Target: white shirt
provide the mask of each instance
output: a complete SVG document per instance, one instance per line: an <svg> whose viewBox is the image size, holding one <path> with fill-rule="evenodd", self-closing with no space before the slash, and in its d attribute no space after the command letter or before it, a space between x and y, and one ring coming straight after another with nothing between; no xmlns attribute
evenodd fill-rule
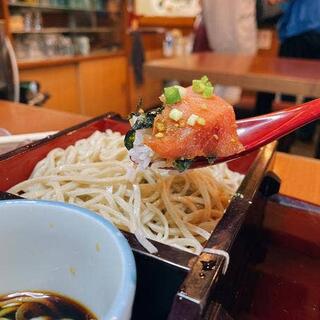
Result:
<svg viewBox="0 0 320 320"><path fill-rule="evenodd" d="M257 49L257 37L256 14L256 0L203 0L203 16L211 49L218 53L250 54L251 55L256 53ZM241 89L238 87L228 87L216 86L215 92L231 103L235 103L240 99L241 93Z"/></svg>

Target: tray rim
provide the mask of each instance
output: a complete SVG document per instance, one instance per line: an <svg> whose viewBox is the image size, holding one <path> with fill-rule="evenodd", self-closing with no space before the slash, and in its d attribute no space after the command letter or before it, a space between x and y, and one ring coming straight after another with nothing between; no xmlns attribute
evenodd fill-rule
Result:
<svg viewBox="0 0 320 320"><path fill-rule="evenodd" d="M253 163L227 208L223 218L216 227L210 238L204 248L212 248L224 250L229 253L235 240L248 213L248 208L252 203L250 199L254 199L258 191L264 176L268 173L268 169L274 158L276 149L277 142L272 142L259 150L259 153ZM196 313L202 313L207 305L209 295L223 274L224 258L220 255L209 253L203 251L198 256L176 295L172 306L170 315L168 319L172 320L185 318L179 316L184 314L183 310L189 309ZM241 216L231 228L232 237L227 238L223 235L226 222L229 214L234 215L235 211L233 206L239 206ZM203 262L208 262L215 261L212 269L204 271L203 266ZM252 176L257 174L258 169L263 173L254 184ZM263 167L261 167L261 158L263 162Z"/></svg>
<svg viewBox="0 0 320 320"><path fill-rule="evenodd" d="M9 151L0 155L0 162L7 160L14 156L28 151L40 146L45 143L49 142L54 139L58 138L71 133L82 128L90 125L100 120L107 119L111 119L117 121L126 122L126 120L122 118L118 113L108 112L75 125L64 129L57 132L42 139L37 140Z"/></svg>

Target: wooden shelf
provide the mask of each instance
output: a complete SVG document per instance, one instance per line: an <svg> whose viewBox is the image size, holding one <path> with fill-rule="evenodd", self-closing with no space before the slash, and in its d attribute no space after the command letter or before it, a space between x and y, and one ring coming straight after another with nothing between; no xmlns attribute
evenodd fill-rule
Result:
<svg viewBox="0 0 320 320"><path fill-rule="evenodd" d="M189 17L151 17L141 16L143 17L139 17L139 26L144 27L157 27L176 28L193 28L193 24L195 20L195 18Z"/></svg>
<svg viewBox="0 0 320 320"><path fill-rule="evenodd" d="M12 31L12 34L45 34L66 33L107 33L112 32L116 29L115 28L107 27L95 27L91 28L90 27L86 28L79 28L75 29L69 28L44 28L40 30L20 31Z"/></svg>
<svg viewBox="0 0 320 320"><path fill-rule="evenodd" d="M125 51L121 49L120 50L110 51L106 50L94 52L89 55L62 56L58 57L46 58L34 60L18 60L18 64L19 70L30 69L41 67L47 67L61 65L76 63L80 61L100 59L105 58L109 58L119 56L125 56Z"/></svg>
<svg viewBox="0 0 320 320"><path fill-rule="evenodd" d="M90 45L92 52L88 55L60 56L46 57L43 49L43 55L29 59L18 60L19 75L21 80L34 80L40 83L42 92L48 92L50 97L43 108L82 113L86 112L91 115L114 110L125 115L129 112L127 56L127 36L125 32L128 16L126 8L126 1L115 2L113 6L109 5L104 7L94 8L69 8L62 6L44 5L50 1L29 1L25 3L21 0L0 0L0 18L4 18L7 35L14 45L28 35L62 34L71 37L82 34L90 37ZM41 12L43 29L37 30L23 31L23 27L14 29L15 24L10 21L11 17L18 14L22 16L25 11L34 12ZM86 1L93 7L94 1ZM66 1L62 3L70 3Z"/></svg>
<svg viewBox="0 0 320 320"><path fill-rule="evenodd" d="M73 12L73 11L86 12L106 13L108 12L105 10L100 10L92 8L76 8L78 7L71 8L63 6L59 6L32 4L25 3L19 2L15 2L17 3L9 3L9 6L13 8L26 8L42 10L47 11L62 11Z"/></svg>

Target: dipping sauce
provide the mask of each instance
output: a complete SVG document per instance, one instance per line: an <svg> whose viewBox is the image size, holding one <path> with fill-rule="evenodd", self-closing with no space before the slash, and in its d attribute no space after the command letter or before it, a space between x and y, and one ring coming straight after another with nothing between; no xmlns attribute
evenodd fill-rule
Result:
<svg viewBox="0 0 320 320"><path fill-rule="evenodd" d="M69 298L54 293L46 292L17 292L4 296L0 296L0 319L17 320L27 320L31 319L38 320L56 320L60 319L77 320L97 320L96 316L86 308L77 302Z"/></svg>

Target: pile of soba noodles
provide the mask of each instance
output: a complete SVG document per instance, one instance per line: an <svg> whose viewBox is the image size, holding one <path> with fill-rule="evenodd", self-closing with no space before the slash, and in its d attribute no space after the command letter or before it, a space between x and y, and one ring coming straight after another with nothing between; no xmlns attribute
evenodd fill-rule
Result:
<svg viewBox="0 0 320 320"><path fill-rule="evenodd" d="M110 221L121 230L128 231L134 234L142 245L150 252L155 253L157 248L147 239L152 239L197 254L201 252L203 243L207 240L224 213L226 206L242 180L243 176L229 170L225 164L216 165L211 167L186 171L183 175L172 171L161 170L152 167L142 171L134 167L123 142L123 136L119 133L108 130L104 132L95 131L89 138L80 140L66 149L57 148L52 150L47 156L36 165L29 179L14 186L8 191L22 196L29 199L38 199L55 200L73 204L83 207L95 212Z"/></svg>

